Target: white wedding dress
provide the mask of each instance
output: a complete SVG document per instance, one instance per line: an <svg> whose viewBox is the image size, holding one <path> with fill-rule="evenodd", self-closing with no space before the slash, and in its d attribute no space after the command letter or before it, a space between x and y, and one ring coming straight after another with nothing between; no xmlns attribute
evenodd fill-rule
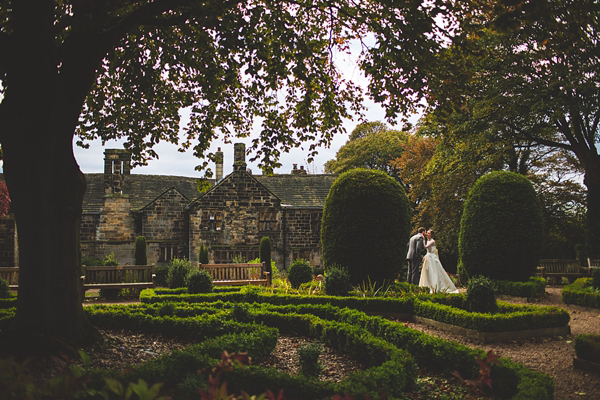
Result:
<svg viewBox="0 0 600 400"><path fill-rule="evenodd" d="M424 258L420 277L419 286L428 287L431 293L459 293L452 281L444 269L439 259L435 243L435 242L427 247L427 253Z"/></svg>

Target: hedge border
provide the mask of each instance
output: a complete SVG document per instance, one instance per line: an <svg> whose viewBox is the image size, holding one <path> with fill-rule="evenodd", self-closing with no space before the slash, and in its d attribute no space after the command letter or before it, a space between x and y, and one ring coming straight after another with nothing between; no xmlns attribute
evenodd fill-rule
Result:
<svg viewBox="0 0 600 400"><path fill-rule="evenodd" d="M566 285L561 292L562 300L565 304L571 304L585 307L600 308L600 292L592 292L584 289L592 286L593 278L589 277L576 279L572 284Z"/></svg>

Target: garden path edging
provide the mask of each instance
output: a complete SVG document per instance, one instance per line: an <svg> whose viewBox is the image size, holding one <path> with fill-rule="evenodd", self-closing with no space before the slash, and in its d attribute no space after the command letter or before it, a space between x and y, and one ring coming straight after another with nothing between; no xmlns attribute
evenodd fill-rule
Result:
<svg viewBox="0 0 600 400"><path fill-rule="evenodd" d="M454 325L448 324L431 319L417 316L413 316L412 321L464 336L474 341L485 343L513 340L528 339L539 337L565 336L570 334L570 326L534 329L514 331L498 332L482 332Z"/></svg>

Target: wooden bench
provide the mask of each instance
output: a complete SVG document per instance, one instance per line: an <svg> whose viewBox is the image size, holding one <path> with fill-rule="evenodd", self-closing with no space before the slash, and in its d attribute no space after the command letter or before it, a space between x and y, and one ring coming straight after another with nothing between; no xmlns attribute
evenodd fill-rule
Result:
<svg viewBox="0 0 600 400"><path fill-rule="evenodd" d="M538 266L538 272L536 275L546 278L559 278L563 277L570 278L576 278L589 276L589 268L581 266L578 260L572 259L540 259Z"/></svg>
<svg viewBox="0 0 600 400"><path fill-rule="evenodd" d="M1 278L7 281L11 290L18 290L19 267L0 267L0 278Z"/></svg>
<svg viewBox="0 0 600 400"><path fill-rule="evenodd" d="M269 282L268 275L269 274L266 269L265 263L254 264L246 263L236 263L234 264L199 264L199 269L203 269L209 272L213 279L213 285L248 285L250 284L266 286Z"/></svg>
<svg viewBox="0 0 600 400"><path fill-rule="evenodd" d="M85 297L85 291L92 289L138 289L151 288L155 287L155 282L154 265L146 265L142 266L136 265L126 265L124 266L94 266L82 267L81 286L81 294L82 302Z"/></svg>
<svg viewBox="0 0 600 400"><path fill-rule="evenodd" d="M600 268L600 259L591 259L589 258L587 259L588 263L588 267L591 274L592 269L595 268Z"/></svg>

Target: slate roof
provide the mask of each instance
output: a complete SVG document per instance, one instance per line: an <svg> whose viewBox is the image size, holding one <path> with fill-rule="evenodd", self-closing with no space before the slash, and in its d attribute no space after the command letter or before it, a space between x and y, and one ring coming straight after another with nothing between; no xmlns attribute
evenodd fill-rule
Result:
<svg viewBox="0 0 600 400"><path fill-rule="evenodd" d="M282 204L300 208L322 208L330 187L338 175L323 174L319 175L305 174L285 174L272 176L256 175L251 175L268 190L280 199ZM127 177L124 192L130 194L131 210L140 210L166 191L171 188L175 188L191 202L199 197L197 189L197 178L176 176L132 174ZM83 203L83 212L89 213L100 212L103 206L104 186L104 174L100 173L86 174L87 186Z"/></svg>
<svg viewBox="0 0 600 400"><path fill-rule="evenodd" d="M176 176L132 174L126 178L126 187L123 192L130 194L131 210L138 210L142 208L153 201L167 190L171 188L175 188L188 199L191 201L198 197L197 184L197 178ZM100 212L103 206L104 186L104 174L100 173L93 174L85 174L87 182L87 188L84 196L83 207L83 212Z"/></svg>
<svg viewBox="0 0 600 400"><path fill-rule="evenodd" d="M270 176L258 175L253 175L256 179L281 200L281 204L289 205L300 208L322 208L326 197L331 186L338 175L324 174L315 175L311 174L287 174Z"/></svg>

